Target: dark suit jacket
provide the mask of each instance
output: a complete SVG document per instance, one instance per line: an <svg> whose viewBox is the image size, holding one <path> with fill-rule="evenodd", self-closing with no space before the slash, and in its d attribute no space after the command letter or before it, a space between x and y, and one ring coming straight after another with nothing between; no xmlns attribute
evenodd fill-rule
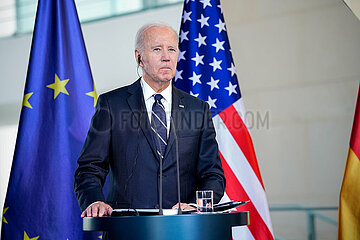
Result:
<svg viewBox="0 0 360 240"><path fill-rule="evenodd" d="M85 210L87 206L96 201L106 201L102 192L102 187L109 172L109 182L107 202L115 208L153 208L158 206L159 198L158 190L159 182L159 160L156 153L156 145L151 128L144 101L139 79L131 85L111 91L100 96L96 108L87 137L82 150L75 175L75 191L81 210ZM207 103L177 89L173 86L172 95L172 122L163 162L163 208L170 208L177 203L176 164L176 134L178 139L180 168L181 196L181 202L195 202L195 191L198 189L214 191L214 202L218 202L223 195L225 187L225 179L218 151L218 147L215 137L215 133L210 111Z"/></svg>

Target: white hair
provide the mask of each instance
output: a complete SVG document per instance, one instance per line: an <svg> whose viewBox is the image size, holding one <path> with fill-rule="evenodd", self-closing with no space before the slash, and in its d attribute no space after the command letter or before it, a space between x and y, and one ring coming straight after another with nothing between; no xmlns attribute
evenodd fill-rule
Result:
<svg viewBox="0 0 360 240"><path fill-rule="evenodd" d="M136 35L135 43L135 47L140 53L141 54L143 53L145 46L145 31L148 29L153 27L168 28L172 29L176 36L177 41L178 43L178 35L176 32L169 24L161 22L152 22L154 23L149 23L142 26L138 31Z"/></svg>

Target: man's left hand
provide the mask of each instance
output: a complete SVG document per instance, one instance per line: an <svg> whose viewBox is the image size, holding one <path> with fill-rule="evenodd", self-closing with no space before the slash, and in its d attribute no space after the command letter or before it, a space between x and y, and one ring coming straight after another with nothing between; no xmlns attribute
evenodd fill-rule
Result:
<svg viewBox="0 0 360 240"><path fill-rule="evenodd" d="M194 210L195 208L186 203L180 203L181 210ZM179 203L175 204L172 208L173 209L178 209L178 204Z"/></svg>

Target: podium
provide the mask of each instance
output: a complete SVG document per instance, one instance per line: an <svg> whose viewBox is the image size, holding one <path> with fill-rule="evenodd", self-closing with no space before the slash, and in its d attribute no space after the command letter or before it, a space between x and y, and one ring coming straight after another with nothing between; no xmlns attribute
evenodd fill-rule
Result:
<svg viewBox="0 0 360 240"><path fill-rule="evenodd" d="M249 212L239 212L235 213L224 213L202 214L173 215L169 216L160 215L152 216L123 216L101 217L85 217L83 220L83 231L105 231L109 233L109 240L164 240L197 240L201 239L212 240L232 240L232 233L231 228L234 226L244 226L249 224Z"/></svg>

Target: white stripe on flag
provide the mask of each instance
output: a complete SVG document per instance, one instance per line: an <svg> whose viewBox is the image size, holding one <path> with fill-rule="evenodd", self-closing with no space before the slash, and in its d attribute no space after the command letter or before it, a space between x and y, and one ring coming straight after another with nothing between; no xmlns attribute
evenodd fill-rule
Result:
<svg viewBox="0 0 360 240"><path fill-rule="evenodd" d="M237 111L246 127L247 127L249 133L251 136L249 129L249 125L247 117L247 114L244 103L241 97L240 100L239 98L236 102L235 101L233 105L234 107Z"/></svg>
<svg viewBox="0 0 360 240"><path fill-rule="evenodd" d="M215 129L219 129L216 133L220 151L224 158L242 186L257 210L272 234L272 229L270 217L265 192L257 177L251 167L240 148L239 147L228 130L218 114L214 118ZM216 124L220 124L219 126Z"/></svg>
<svg viewBox="0 0 360 240"><path fill-rule="evenodd" d="M232 234L233 240L244 240L244 239L248 240L255 239L251 233L248 227L238 226L236 227L232 227Z"/></svg>
<svg viewBox="0 0 360 240"><path fill-rule="evenodd" d="M238 226L236 227L232 227L232 234L233 240L242 240L247 239L245 240L253 239L255 239L254 238L251 233L248 227L242 226ZM220 202L226 202L231 201L231 200L225 192L223 197Z"/></svg>
<svg viewBox="0 0 360 240"><path fill-rule="evenodd" d="M225 203L226 202L231 201L231 200L226 193L225 191L224 194L222 198L219 203Z"/></svg>

